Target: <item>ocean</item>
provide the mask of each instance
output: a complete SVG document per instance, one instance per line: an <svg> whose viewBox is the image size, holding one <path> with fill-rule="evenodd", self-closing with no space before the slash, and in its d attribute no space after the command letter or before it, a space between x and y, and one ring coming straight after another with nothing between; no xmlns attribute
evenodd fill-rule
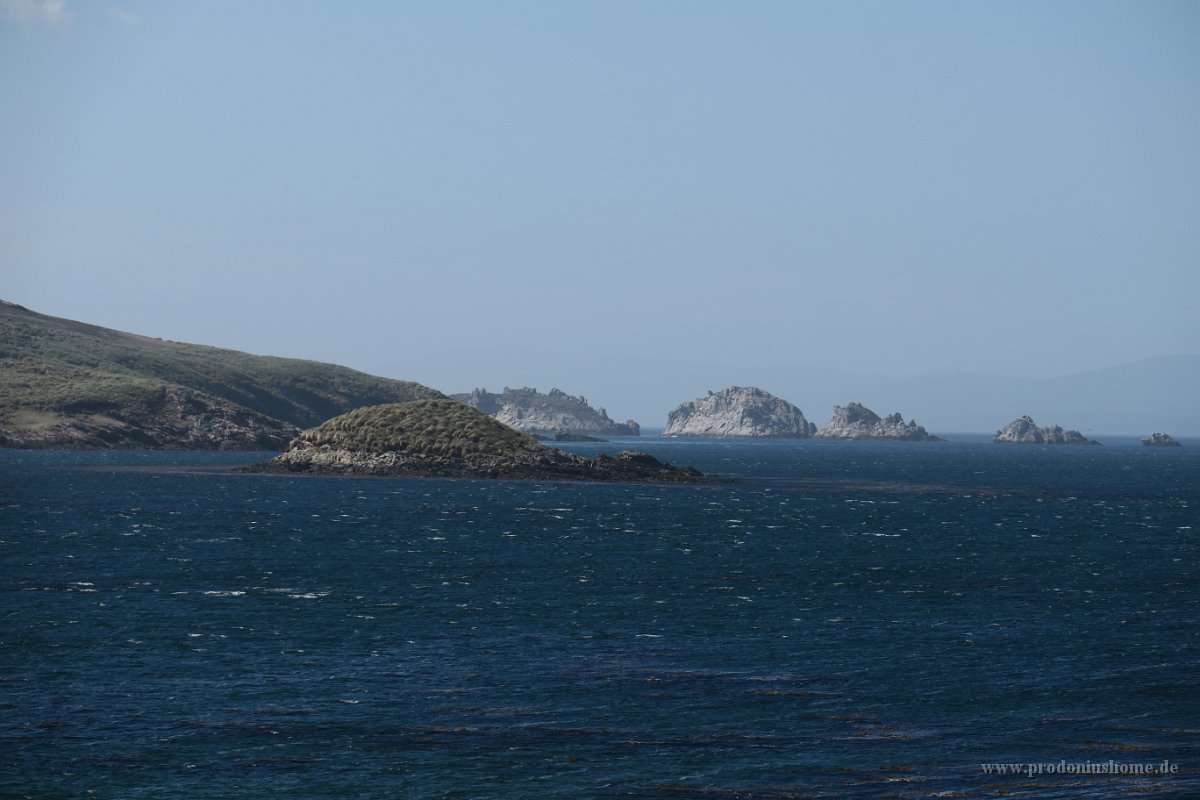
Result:
<svg viewBox="0 0 1200 800"><path fill-rule="evenodd" d="M725 485L679 486L248 475L227 470L270 454L0 451L0 797L219 798L274 795L301 798L824 798L1200 796L1200 446L1152 450L1129 438L1094 447L1002 446L967 437L945 444L641 439L564 445L586 455L635 445L666 460L731 477Z"/></svg>

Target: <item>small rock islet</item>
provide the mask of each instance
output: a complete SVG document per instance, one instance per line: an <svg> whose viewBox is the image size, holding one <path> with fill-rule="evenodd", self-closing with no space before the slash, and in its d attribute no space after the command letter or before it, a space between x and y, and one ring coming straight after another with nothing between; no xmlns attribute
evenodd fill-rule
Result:
<svg viewBox="0 0 1200 800"><path fill-rule="evenodd" d="M1086 438L1077 430L1065 430L1059 425L1039 427L1030 416L1026 415L1011 422L1001 430L997 432L993 438L993 443L1010 444L1054 444L1077 445L1100 445L1097 441Z"/></svg>
<svg viewBox="0 0 1200 800"><path fill-rule="evenodd" d="M835 406L833 417L817 431L814 438L823 439L847 439L852 440L875 439L930 442L939 442L944 440L928 432L914 421L905 422L901 414L895 413L882 418L870 409L857 402L852 402L845 406Z"/></svg>
<svg viewBox="0 0 1200 800"><path fill-rule="evenodd" d="M732 386L718 392L711 392L693 401L682 404L669 412L667 425L662 434L665 437L734 437L811 438L817 427L807 420L796 406L757 387Z"/></svg>

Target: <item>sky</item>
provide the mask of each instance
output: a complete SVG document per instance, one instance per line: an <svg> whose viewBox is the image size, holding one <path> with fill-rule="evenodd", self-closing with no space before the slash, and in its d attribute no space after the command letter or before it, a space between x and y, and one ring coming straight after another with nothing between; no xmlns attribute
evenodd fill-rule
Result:
<svg viewBox="0 0 1200 800"><path fill-rule="evenodd" d="M896 377L954 372L1041 378L1200 349L1200 4L1193 2L695 2L301 2L0 0L0 297L40 311L152 336L339 363L452 391L527 385L585 393L623 417L646 374L703 375L678 387L680 402L740 377L837 369Z"/></svg>

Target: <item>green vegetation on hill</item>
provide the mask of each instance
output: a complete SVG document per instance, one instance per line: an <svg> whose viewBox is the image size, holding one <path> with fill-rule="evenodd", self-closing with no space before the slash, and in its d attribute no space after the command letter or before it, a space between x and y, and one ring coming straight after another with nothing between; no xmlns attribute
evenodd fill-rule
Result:
<svg viewBox="0 0 1200 800"><path fill-rule="evenodd" d="M404 452L461 458L479 455L494 457L514 457L543 452L548 449L532 438L498 422L487 414L453 400L426 400L400 404L392 404L361 408L330 420L301 434L301 440L313 446L322 446L373 453Z"/></svg>
<svg viewBox="0 0 1200 800"><path fill-rule="evenodd" d="M441 393L417 383L380 378L340 366L304 360L261 356L213 347L159 340L40 314L0 300L0 445L33 447L246 448L279 448L298 431L360 406L442 397Z"/></svg>

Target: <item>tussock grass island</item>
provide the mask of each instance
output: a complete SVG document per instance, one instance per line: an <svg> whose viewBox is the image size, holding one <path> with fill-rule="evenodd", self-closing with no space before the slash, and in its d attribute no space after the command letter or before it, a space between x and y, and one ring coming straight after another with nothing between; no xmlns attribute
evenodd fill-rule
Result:
<svg viewBox="0 0 1200 800"><path fill-rule="evenodd" d="M624 451L614 456L583 457L550 447L501 423L483 412L453 400L421 400L399 404L387 404L354 410L301 433L278 458L246 469L261 472L304 473L386 476L502 478L631 482L700 482L706 478L693 468L671 466L643 453Z"/></svg>
<svg viewBox="0 0 1200 800"><path fill-rule="evenodd" d="M371 452L402 452L459 458L483 454L498 456L519 457L547 449L533 438L497 422L489 416L456 401L428 400L406 403L378 405L355 410L332 419L302 434L300 438L310 446Z"/></svg>

